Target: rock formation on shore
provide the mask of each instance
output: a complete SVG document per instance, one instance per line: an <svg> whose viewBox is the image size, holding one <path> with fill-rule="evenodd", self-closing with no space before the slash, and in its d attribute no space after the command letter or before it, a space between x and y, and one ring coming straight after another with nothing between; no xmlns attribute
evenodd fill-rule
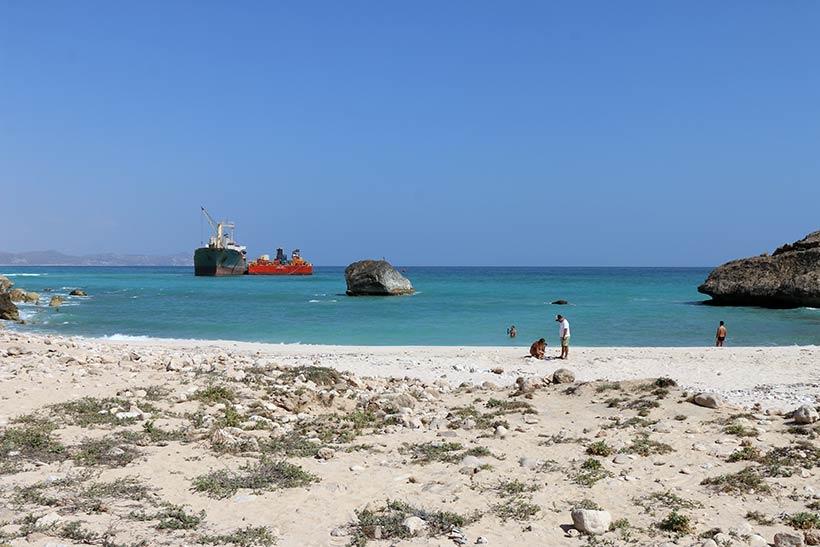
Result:
<svg viewBox="0 0 820 547"><path fill-rule="evenodd" d="M364 296L375 295L380 296L413 294L415 291L410 281L402 275L385 260L364 260L350 264L345 271L345 278L347 285L347 296Z"/></svg>
<svg viewBox="0 0 820 547"><path fill-rule="evenodd" d="M815 231L797 242L781 246L770 256L766 254L760 256L735 260L727 263L713 270L705 282L697 290L712 297L708 303L718 305L755 306L775 308L820 307L820 231Z"/></svg>
<svg viewBox="0 0 820 547"><path fill-rule="evenodd" d="M10 292L14 284L7 277L0 275L0 320L6 320L19 321L19 312L11 297Z"/></svg>

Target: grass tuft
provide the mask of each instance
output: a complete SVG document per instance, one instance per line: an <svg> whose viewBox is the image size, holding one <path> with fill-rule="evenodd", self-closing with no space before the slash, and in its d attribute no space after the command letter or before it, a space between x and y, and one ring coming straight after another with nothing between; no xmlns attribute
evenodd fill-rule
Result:
<svg viewBox="0 0 820 547"><path fill-rule="evenodd" d="M238 473L226 469L213 471L195 478L193 482L193 490L207 495L213 498L222 499L234 495L239 489L270 490L307 486L313 482L318 482L318 478L299 467L283 460L275 461L264 459L256 463L250 463L239 468Z"/></svg>

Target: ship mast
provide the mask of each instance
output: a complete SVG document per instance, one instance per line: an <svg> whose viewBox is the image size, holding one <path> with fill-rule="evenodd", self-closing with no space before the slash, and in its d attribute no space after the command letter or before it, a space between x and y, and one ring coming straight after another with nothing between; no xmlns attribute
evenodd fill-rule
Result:
<svg viewBox="0 0 820 547"><path fill-rule="evenodd" d="M224 232L224 228L230 228L232 231L235 227L233 222L224 221L217 223L202 206L201 210L214 232L216 236L211 238L211 242L213 247L220 249L225 247L225 240L227 236Z"/></svg>

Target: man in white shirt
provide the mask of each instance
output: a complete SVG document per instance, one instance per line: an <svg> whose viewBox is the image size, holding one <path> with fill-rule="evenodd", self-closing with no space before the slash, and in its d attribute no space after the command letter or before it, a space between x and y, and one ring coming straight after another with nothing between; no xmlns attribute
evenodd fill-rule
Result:
<svg viewBox="0 0 820 547"><path fill-rule="evenodd" d="M560 359L568 359L569 344L570 338L570 328L568 320L559 314L554 321L559 322L559 334L561 346L561 352Z"/></svg>

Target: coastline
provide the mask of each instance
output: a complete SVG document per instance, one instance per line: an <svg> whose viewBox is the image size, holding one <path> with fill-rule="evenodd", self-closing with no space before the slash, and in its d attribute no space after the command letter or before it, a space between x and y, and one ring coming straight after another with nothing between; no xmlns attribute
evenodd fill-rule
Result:
<svg viewBox="0 0 820 547"><path fill-rule="evenodd" d="M64 337L15 331L0 331L0 340L17 337L27 343L41 345L47 340L66 340L78 345L80 350L125 352L138 348L155 360L167 359L174 354L186 358L198 355L234 354L244 358L269 360L283 366L323 366L365 377L411 378L429 382L444 379L455 386L464 383L475 385L490 382L500 386L513 385L518 377L538 378L550 375L558 368L571 368L578 382L639 380L649 378L670 377L687 391L716 391L733 404L747 409L758 403L765 408L787 410L802 404L813 404L820 399L820 346L737 347L572 347L569 360L536 360L528 357L528 347L474 346L390 346L279 344L238 341L131 337L111 338ZM554 357L560 348L548 346L546 355Z"/></svg>

